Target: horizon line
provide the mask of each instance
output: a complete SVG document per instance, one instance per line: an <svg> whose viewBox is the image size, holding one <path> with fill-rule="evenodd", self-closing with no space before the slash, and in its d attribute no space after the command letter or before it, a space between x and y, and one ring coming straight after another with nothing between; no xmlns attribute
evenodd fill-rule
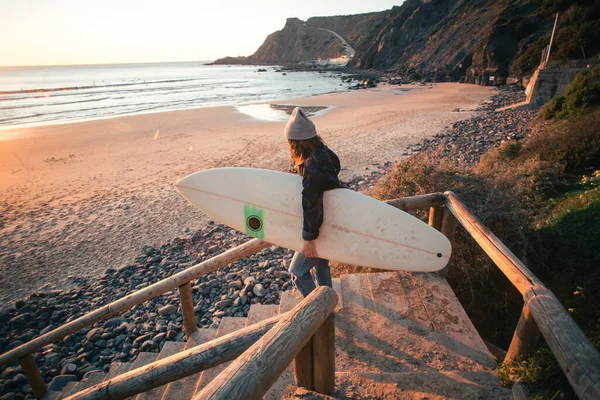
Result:
<svg viewBox="0 0 600 400"><path fill-rule="evenodd" d="M0 68L12 68L35 67L59 67L82 66L93 66L124 65L147 64L155 64L178 63L192 63L196 62L203 63L211 63L217 60L191 60L169 61L153 61L131 62L119 62L97 63L68 64L39 64L17 65L0 65Z"/></svg>

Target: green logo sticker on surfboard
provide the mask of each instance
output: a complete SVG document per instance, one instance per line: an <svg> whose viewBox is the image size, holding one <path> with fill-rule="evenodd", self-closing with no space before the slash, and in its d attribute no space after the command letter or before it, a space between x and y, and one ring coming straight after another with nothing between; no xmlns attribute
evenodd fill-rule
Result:
<svg viewBox="0 0 600 400"><path fill-rule="evenodd" d="M256 238L260 239L264 239L264 231L263 214L263 210L254 206L244 205L245 230L247 234Z"/></svg>

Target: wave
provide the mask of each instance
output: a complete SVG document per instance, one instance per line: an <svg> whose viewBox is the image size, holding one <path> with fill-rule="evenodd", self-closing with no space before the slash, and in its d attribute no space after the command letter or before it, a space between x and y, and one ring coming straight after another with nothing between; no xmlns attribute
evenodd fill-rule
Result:
<svg viewBox="0 0 600 400"><path fill-rule="evenodd" d="M197 80L201 80L205 78L187 78L185 79L162 80L154 81L143 81L127 83L123 83L104 85L98 85L76 86L53 88L45 88L27 89L11 91L0 91L0 95L22 94L29 93L43 93L63 91L82 90L98 88L119 87L141 85L155 84L160 83L172 83L190 81Z"/></svg>
<svg viewBox="0 0 600 400"><path fill-rule="evenodd" d="M250 81L229 81L231 82L216 83L218 82L197 84L191 85L165 86L134 89L89 91L82 93L78 92L72 93L54 94L49 97L47 93L39 96L33 95L29 95L18 97L12 96L15 94L24 94L27 92L21 91L12 93L13 95L4 94L4 97L0 97L0 102L11 101L35 99L53 98L71 96L91 96L111 94L138 94L146 92L165 91L172 91L176 92L180 90L197 88L212 89L221 86L225 88L237 88L234 87L223 86L229 84L244 84ZM107 86L96 86L86 87L87 89L80 88L77 90L86 90L110 87L120 85L109 85ZM190 79L186 80L170 81L171 82L180 82L196 80L198 79ZM243 88L247 86L240 86L238 88ZM5 93L9 93L7 92L0 92L0 94ZM30 92L33 93L41 93L39 92Z"/></svg>

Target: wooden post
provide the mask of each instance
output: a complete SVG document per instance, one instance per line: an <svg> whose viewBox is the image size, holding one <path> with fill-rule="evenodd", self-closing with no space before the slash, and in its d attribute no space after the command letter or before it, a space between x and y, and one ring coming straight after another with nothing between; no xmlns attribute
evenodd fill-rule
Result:
<svg viewBox="0 0 600 400"><path fill-rule="evenodd" d="M28 354L20 360L20 364L23 370L24 374L27 378L36 398L40 399L47 391L46 385L36 364L35 360L31 354Z"/></svg>
<svg viewBox="0 0 600 400"><path fill-rule="evenodd" d="M335 323L334 314L331 313L313 337L314 382L314 389L321 394L329 395L334 391L335 385Z"/></svg>
<svg viewBox="0 0 600 400"><path fill-rule="evenodd" d="M521 315L513 336L510 346L504 359L504 363L511 363L518 355L531 352L533 351L540 338L540 331L531 313L529 306L525 303Z"/></svg>
<svg viewBox="0 0 600 400"><path fill-rule="evenodd" d="M443 208L443 214L441 220L441 233L445 235L453 246L454 243L454 239L456 231L457 221L456 217L452 213L448 208ZM443 277L448 277L449 271L449 263L438 273Z"/></svg>
<svg viewBox="0 0 600 400"><path fill-rule="evenodd" d="M294 375L296 386L305 388L309 390L314 390L313 350L313 341L309 340L295 357L294 362Z"/></svg>
<svg viewBox="0 0 600 400"><path fill-rule="evenodd" d="M282 319L264 336L233 362L220 374L209 383L201 392L196 394L193 400L238 399L261 399L284 371L302 348L308 342L334 310L338 300L336 292L327 286L320 286L310 294Z"/></svg>
<svg viewBox="0 0 600 400"><path fill-rule="evenodd" d="M197 327L195 317L193 300L192 295L192 290L190 282L186 283L186 284L179 286L179 292L180 298L183 317L184 327L186 339L190 338L191 334L197 330Z"/></svg>
<svg viewBox="0 0 600 400"><path fill-rule="evenodd" d="M443 214L444 210L442 207L432 207L430 208L429 219L429 225L435 229L441 232Z"/></svg>

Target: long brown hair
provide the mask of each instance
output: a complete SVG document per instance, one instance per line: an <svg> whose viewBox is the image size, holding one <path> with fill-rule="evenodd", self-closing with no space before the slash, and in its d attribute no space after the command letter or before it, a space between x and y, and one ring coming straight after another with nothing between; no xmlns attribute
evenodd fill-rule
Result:
<svg viewBox="0 0 600 400"><path fill-rule="evenodd" d="M288 143L290 154L290 165L291 165L301 172L302 165L314 152L316 148L324 143L321 137L318 135L310 139L304 140L294 140L288 139Z"/></svg>

